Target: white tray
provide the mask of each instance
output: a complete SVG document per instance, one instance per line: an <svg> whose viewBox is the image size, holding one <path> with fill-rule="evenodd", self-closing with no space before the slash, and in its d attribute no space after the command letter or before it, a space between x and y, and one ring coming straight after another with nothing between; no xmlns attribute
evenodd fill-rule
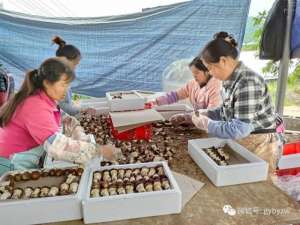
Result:
<svg viewBox="0 0 300 225"><path fill-rule="evenodd" d="M233 185L252 182L263 181L267 179L268 171L268 163L261 159L257 156L242 146L235 142L231 140L215 138L209 138L205 139L196 139L188 141L188 151L190 155L196 163L204 172L213 183L217 186L222 186ZM217 147L222 146L227 143L234 151L244 158L250 162L246 163L232 165L222 166L217 165L202 149L215 146Z"/></svg>
<svg viewBox="0 0 300 225"><path fill-rule="evenodd" d="M17 225L49 223L62 221L75 220L81 219L83 216L82 211L81 200L85 192L87 181L89 171L85 169L81 177L77 193L74 195L59 196L53 197L41 198L25 200L14 200L0 201L0 218L1 224L6 225ZM2 176L0 181L4 181L5 176L12 172L8 172Z"/></svg>
<svg viewBox="0 0 300 225"><path fill-rule="evenodd" d="M123 91L107 92L106 95L108 106L112 112L117 111L122 111L139 110L144 109L145 102L146 102L145 98L140 95L140 94L133 90L131 91ZM121 99L113 99L113 95L118 94L120 93L125 94L131 94L131 97L129 98L124 97Z"/></svg>
<svg viewBox="0 0 300 225"><path fill-rule="evenodd" d="M82 203L83 205L84 223L95 223L128 219L135 218L146 217L169 214L180 213L181 211L181 192L166 162L152 162L150 163L131 164L123 165L118 165L103 167L96 167L92 169L89 178L86 194ZM90 198L90 190L94 171L99 170L105 170L114 168L118 169L123 168L135 168L159 166L159 165L163 165L166 175L168 176L172 189L168 190L151 192L127 194L106 197Z"/></svg>
<svg viewBox="0 0 300 225"><path fill-rule="evenodd" d="M108 114L110 110L110 106L109 108L107 100L106 98L90 98L92 99L81 100L80 103L80 108L84 109L88 108L92 108L95 109L97 114Z"/></svg>

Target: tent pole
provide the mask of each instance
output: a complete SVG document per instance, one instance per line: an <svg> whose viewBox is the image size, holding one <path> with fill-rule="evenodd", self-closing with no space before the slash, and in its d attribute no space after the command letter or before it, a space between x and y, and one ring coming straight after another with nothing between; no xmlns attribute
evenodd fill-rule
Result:
<svg viewBox="0 0 300 225"><path fill-rule="evenodd" d="M288 77L288 73L290 57L290 47L291 29L293 16L294 0L288 0L287 20L287 24L285 34L284 46L283 51L282 57L280 61L279 70L279 74L277 83L276 100L276 111L279 115L283 116L284 106L284 102L286 91Z"/></svg>

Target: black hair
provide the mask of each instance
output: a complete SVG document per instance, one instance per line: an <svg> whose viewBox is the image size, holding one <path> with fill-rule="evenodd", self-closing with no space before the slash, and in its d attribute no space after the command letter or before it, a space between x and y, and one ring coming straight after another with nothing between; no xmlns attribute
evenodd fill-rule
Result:
<svg viewBox="0 0 300 225"><path fill-rule="evenodd" d="M214 39L207 44L202 51L200 55L202 59L209 63L215 63L219 62L220 58L220 57L224 56L226 57L228 56L234 59L236 59L237 58L239 53L238 52L237 45L238 45L235 39L230 35L226 32L219 32L214 35Z"/></svg>
<svg viewBox="0 0 300 225"><path fill-rule="evenodd" d="M67 44L66 43L63 39L58 36L55 36L51 41L59 46L56 52L56 56L59 57L65 57L69 60L74 60L78 58L78 57L81 58L81 54L79 49L73 45Z"/></svg>
<svg viewBox="0 0 300 225"><path fill-rule="evenodd" d="M203 63L200 57L199 56L195 57L189 64L189 67L195 66L198 70L206 72L208 72L208 70Z"/></svg>
<svg viewBox="0 0 300 225"><path fill-rule="evenodd" d="M46 80L50 83L54 83L60 80L61 76L66 75L69 81L75 80L75 74L68 65L64 63L64 61L58 58L50 58L43 62L39 68L40 69L35 69L27 73L24 80L22 85L18 92L1 108L0 113L0 127L5 127L12 117L18 105L19 105L28 97L34 94L36 91L44 88L44 80Z"/></svg>

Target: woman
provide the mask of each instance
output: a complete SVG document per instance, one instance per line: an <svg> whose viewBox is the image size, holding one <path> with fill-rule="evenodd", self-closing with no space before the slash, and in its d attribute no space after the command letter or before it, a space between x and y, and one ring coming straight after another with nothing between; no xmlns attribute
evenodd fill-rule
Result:
<svg viewBox="0 0 300 225"><path fill-rule="evenodd" d="M268 88L263 78L247 67L243 63L238 60L238 55L237 42L226 32L215 33L214 39L207 44L202 51L201 56L204 64L212 76L223 81L222 94L223 103L220 107L203 112L193 114L192 121L198 128L206 131L210 134L217 137L234 139L247 148L255 153L263 159L269 162L271 169L275 167L275 160L277 140L275 133L276 129L276 116L272 104Z"/></svg>
<svg viewBox="0 0 300 225"><path fill-rule="evenodd" d="M221 82L213 77L209 74L207 68L203 64L200 57L195 57L189 65L189 67L194 77L194 79L190 81L183 87L176 91L172 91L164 95L157 98L155 104L159 105L172 104L184 99L189 98L190 102L195 110L202 109L213 108L219 106L221 103L220 88L221 90ZM191 123L191 114L176 114L169 119L173 124L178 125L184 123Z"/></svg>
<svg viewBox="0 0 300 225"><path fill-rule="evenodd" d="M57 36L55 36L52 41L59 46L56 52L56 56L65 58L69 61L71 69L75 70L77 65L80 63L81 58L81 54L79 50L79 49L72 45L66 43L64 40ZM90 114L94 114L96 113L95 109L90 108L86 109L79 109L81 108L75 106L72 102L72 92L71 88L69 88L66 95L64 99L60 101L59 105L63 111L67 113L72 116L73 116L81 112L85 112Z"/></svg>
<svg viewBox="0 0 300 225"><path fill-rule="evenodd" d="M38 161L42 154L46 151L56 159L72 161L78 163L84 163L91 158L99 154L109 158L113 158L114 149L108 147L98 146L91 143L87 142L86 137L78 126L74 126L72 131L65 135L59 132L61 121L61 112L56 102L64 98L71 82L75 77L73 71L65 64L69 63L60 58L50 58L41 64L40 68L27 73L24 81L19 91L1 108L0 115L0 156L1 160L0 167L0 173L13 169L36 168L38 165ZM77 140L70 137L76 132Z"/></svg>

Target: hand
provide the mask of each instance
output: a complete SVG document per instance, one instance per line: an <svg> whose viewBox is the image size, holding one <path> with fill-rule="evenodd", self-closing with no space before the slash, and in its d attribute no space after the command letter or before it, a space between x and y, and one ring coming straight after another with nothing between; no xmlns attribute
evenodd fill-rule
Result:
<svg viewBox="0 0 300 225"><path fill-rule="evenodd" d="M156 104L158 103L154 100L152 101L147 102L147 104L151 105L151 107L158 105Z"/></svg>
<svg viewBox="0 0 300 225"><path fill-rule="evenodd" d="M193 113L192 114L192 121L193 123L198 129L203 130L207 132L208 130L208 125L210 121L210 120L207 116L200 114L196 115L196 112L195 112Z"/></svg>
<svg viewBox="0 0 300 225"><path fill-rule="evenodd" d="M176 114L170 117L170 119L169 119L171 123L175 126L179 126L179 125L187 123L188 125L188 123L192 123L191 116L191 114L189 113L184 113L180 114Z"/></svg>
<svg viewBox="0 0 300 225"><path fill-rule="evenodd" d="M197 109L199 110L195 110L195 115L197 116L201 114L201 115L208 116L208 109Z"/></svg>
<svg viewBox="0 0 300 225"><path fill-rule="evenodd" d="M99 153L100 151L100 155L102 155L104 159L108 160L109 161L113 161L118 159L122 157L122 153L120 149L113 146L114 145L108 144L110 145L104 145L100 146Z"/></svg>
<svg viewBox="0 0 300 225"><path fill-rule="evenodd" d="M96 109L90 108L85 108L87 109L83 109L79 112L88 114L91 115L95 115L96 113Z"/></svg>
<svg viewBox="0 0 300 225"><path fill-rule="evenodd" d="M77 126L73 131L71 137L72 139L77 140L88 142L90 142L91 141L89 136L86 134L85 133L83 127L79 126Z"/></svg>
<svg viewBox="0 0 300 225"><path fill-rule="evenodd" d="M74 129L78 126L80 126L80 122L75 118L76 117L70 116L66 114L67 115L63 116L62 121L63 128L64 130L64 134L67 136L71 136Z"/></svg>

